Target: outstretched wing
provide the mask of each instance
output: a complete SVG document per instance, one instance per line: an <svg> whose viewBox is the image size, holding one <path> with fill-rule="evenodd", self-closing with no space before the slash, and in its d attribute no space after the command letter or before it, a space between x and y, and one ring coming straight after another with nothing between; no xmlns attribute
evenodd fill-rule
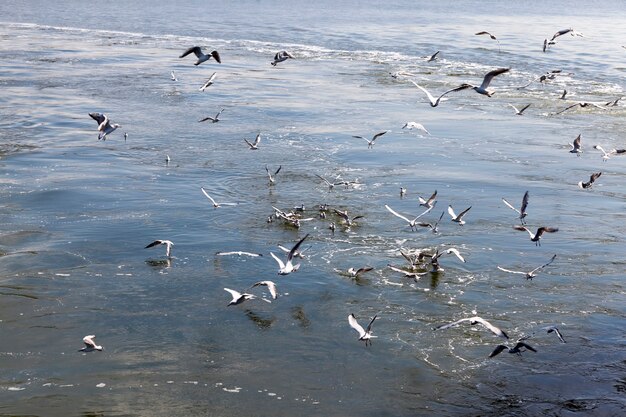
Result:
<svg viewBox="0 0 626 417"><path fill-rule="evenodd" d="M411 223L411 220L410 220L406 217L396 212L391 208L387 205L385 205L385 207L389 212L398 217L404 220L408 223Z"/></svg>
<svg viewBox="0 0 626 417"><path fill-rule="evenodd" d="M494 77L502 74L507 72L511 69L509 68L501 68L491 71L486 74L480 87L482 89L486 89L489 85Z"/></svg>
<svg viewBox="0 0 626 417"><path fill-rule="evenodd" d="M358 324L354 315L352 314L351 313L348 317L349 325L355 330L359 333L359 338L363 337L366 333L362 326Z"/></svg>
<svg viewBox="0 0 626 417"><path fill-rule="evenodd" d="M201 48L198 46L194 46L189 48L178 57L181 58L185 57L191 53L193 53L198 57L200 57L202 54Z"/></svg>

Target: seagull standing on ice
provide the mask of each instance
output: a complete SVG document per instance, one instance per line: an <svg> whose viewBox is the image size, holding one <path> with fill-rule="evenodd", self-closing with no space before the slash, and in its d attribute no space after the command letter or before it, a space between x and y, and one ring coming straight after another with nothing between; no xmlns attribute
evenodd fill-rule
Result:
<svg viewBox="0 0 626 417"><path fill-rule="evenodd" d="M215 50L208 54L204 54L199 46L195 46L188 49L178 57L182 58L192 53L194 53L197 58L195 65L196 66L212 58L214 58L217 62L221 64L221 59L219 53Z"/></svg>
<svg viewBox="0 0 626 417"><path fill-rule="evenodd" d="M235 305L240 304L247 300L257 298L254 295L246 293L241 293L237 291L228 288L224 288L224 290L228 292L232 295L232 299L227 306Z"/></svg>
<svg viewBox="0 0 626 417"><path fill-rule="evenodd" d="M104 350L102 346L96 344L94 340L96 336L94 335L88 335L83 338L83 343L86 345L78 351L87 352L91 352L95 350L100 351Z"/></svg>
<svg viewBox="0 0 626 417"><path fill-rule="evenodd" d="M520 209L515 208L512 204L507 201L506 199L502 198L502 200L509 208L513 210L519 214L519 218L523 225L525 222L525 217L527 216L526 209L528 205L529 199L529 193L530 192L526 191L523 197L522 202Z"/></svg>
<svg viewBox="0 0 626 417"><path fill-rule="evenodd" d="M356 135L353 135L354 138L359 138L364 139L367 143L368 141L368 149L374 148L373 147L376 140L376 139L383 135L387 133L389 131L384 131L374 135L372 139L370 140L364 137Z"/></svg>
<svg viewBox="0 0 626 417"><path fill-rule="evenodd" d="M489 321L477 316L468 318L464 318L451 323L446 324L437 326L432 330L444 330L458 325L464 322L469 322L470 325L474 325L479 324L483 326L497 336L506 339L510 338L504 331L488 322Z"/></svg>
<svg viewBox="0 0 626 417"><path fill-rule="evenodd" d="M540 266L535 268L532 270L527 272L523 271L515 271L503 268L499 266L497 266L498 269L505 272L516 274L520 274L525 275L525 276L527 280L532 280L535 276L536 278L537 272L551 264L555 259L558 256L555 254L550 260L550 261Z"/></svg>
<svg viewBox="0 0 626 417"><path fill-rule="evenodd" d="M360 341L365 341L365 346L371 345L372 342L371 339L377 337L372 335L372 331L371 329L373 324L377 317L377 315L374 316L369 323L366 329L365 329L358 323L354 314L350 314L348 317L349 324L352 328L358 332Z"/></svg>
<svg viewBox="0 0 626 417"><path fill-rule="evenodd" d="M462 226L466 223L462 218L471 208L471 206L466 209L459 214L457 216L453 209L451 205L449 205L448 208L448 213L451 217L452 221L457 223Z"/></svg>
<svg viewBox="0 0 626 417"><path fill-rule="evenodd" d="M166 247L166 257L171 257L171 247L175 245L171 241L167 240L155 240L146 246L145 248L150 248L161 245L165 245Z"/></svg>
<svg viewBox="0 0 626 417"><path fill-rule="evenodd" d="M527 231L530 236L530 240L536 244L536 246L541 246L540 239L544 232L551 233L558 232L559 228L545 227L539 227L534 235L527 227L521 225L517 225L512 228L521 231Z"/></svg>
<svg viewBox="0 0 626 417"><path fill-rule="evenodd" d="M300 264L293 265L292 261L294 256L303 242L310 235L308 234L295 244L289 252L287 256L286 262L284 262L273 253L271 251L270 255L275 259L279 266L279 270L278 275L286 275L290 273L299 270Z"/></svg>

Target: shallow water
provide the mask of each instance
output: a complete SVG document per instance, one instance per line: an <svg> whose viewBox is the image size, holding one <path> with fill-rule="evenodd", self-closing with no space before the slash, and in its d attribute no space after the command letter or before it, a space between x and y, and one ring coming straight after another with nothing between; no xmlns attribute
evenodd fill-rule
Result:
<svg viewBox="0 0 626 417"><path fill-rule="evenodd" d="M497 7L485 19L478 4L468 4L459 18L447 19L451 3L421 4L394 2L383 10L373 2L305 3L286 9L280 2L243 2L239 8L203 2L113 4L106 20L83 2L65 1L55 8L9 1L0 5L0 67L0 168L2 175L0 229L0 415L436 415L620 415L624 413L624 230L623 222L625 162L618 155L604 162L592 146L624 147L624 103L606 110L576 109L554 116L571 102L558 99L565 88L571 100L608 101L624 95L626 27L619 2L577 3ZM399 249L458 247L467 263L448 255L440 260L446 271L409 281L385 266L404 265ZM486 358L501 339L468 325L433 333L433 326L477 314L505 329L512 339L537 332L528 342L539 352ZM385 204L408 216L420 214L416 196L429 196L436 188L439 204L425 219L433 222L450 203L457 212L471 205L464 227L444 216L437 235L423 228L415 232L384 209ZM486 71L504 65L513 69L492 82L493 98L460 91L434 109L408 78L437 93L463 82L478 83ZM536 248L525 233L511 229L518 219L500 198L519 204L526 189L530 191L528 225L560 227ZM309 232L307 256L298 272L281 278L269 252L292 244ZM225 287L242 290L266 278L277 282L280 297L270 304L257 299L229 308ZM274 206L285 210L303 204L313 219L298 229L266 221ZM332 219L319 219L316 206L323 203L364 217L352 228L327 229ZM220 50L223 62L193 66L193 58L177 59L184 48L197 44ZM365 348L346 321L351 312L363 323L376 314L373 346ZM104 112L122 126L103 143L88 112ZM546 55L541 52L542 39L569 25L584 34L584 38L563 36ZM495 268L533 269L555 254L557 260L531 281ZM104 352L77 353L85 334L96 334ZM143 249L153 239L172 239L174 259L166 260L163 248ZM335 271L366 265L376 268L357 281ZM566 73L549 82L516 88L554 68ZM268 64L275 52L287 48L297 57L274 67ZM359 183L330 191L316 175ZM264 253L260 258L217 257L223 249ZM604 173L589 191L575 185L597 170ZM585 150L579 158L569 153L569 145L580 132ZM556 323L568 342L564 343L539 329ZM199 189L203 186L217 201L237 204L213 209ZM431 135L401 129L408 120L424 124ZM360 138L388 129L370 151ZM275 186L269 187L264 168L282 167ZM260 150L249 151L243 140L261 132ZM222 120L214 125L196 121L223 108ZM497 33L501 49L491 39L472 35L481 29ZM216 70L216 83L202 94L197 88ZM508 105L532 104L523 117L516 116ZM427 63L423 57L441 49L440 60ZM395 71L410 71L412 77L391 78ZM180 81L169 80L172 69ZM401 200L400 186L409 190Z"/></svg>

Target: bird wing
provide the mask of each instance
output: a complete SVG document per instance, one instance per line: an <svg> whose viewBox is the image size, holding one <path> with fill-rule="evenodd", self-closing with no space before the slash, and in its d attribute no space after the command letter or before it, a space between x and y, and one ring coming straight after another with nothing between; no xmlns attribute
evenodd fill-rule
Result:
<svg viewBox="0 0 626 417"><path fill-rule="evenodd" d="M359 275L363 273L368 272L374 269L373 267L362 267L358 269L355 274L358 276Z"/></svg>
<svg viewBox="0 0 626 417"><path fill-rule="evenodd" d="M458 220L461 220L464 215L473 207L471 206L469 207L460 213L457 217Z"/></svg>
<svg viewBox="0 0 626 417"><path fill-rule="evenodd" d="M95 347L96 345L93 339L97 336L93 335L88 335L83 338L83 340L84 344L90 347Z"/></svg>
<svg viewBox="0 0 626 417"><path fill-rule="evenodd" d="M473 320L470 318L464 318L454 322L441 325L435 327L433 330L444 330L458 325L463 322Z"/></svg>
<svg viewBox="0 0 626 417"><path fill-rule="evenodd" d="M151 248L159 245L163 243L163 241L161 240L155 240L146 246L145 248Z"/></svg>
<svg viewBox="0 0 626 417"><path fill-rule="evenodd" d="M211 56L219 63L221 64L221 58L218 52L218 51L215 50L211 52Z"/></svg>
<svg viewBox="0 0 626 417"><path fill-rule="evenodd" d="M214 204L212 205L217 205L216 201L209 195L203 187L201 187L201 190L204 195Z"/></svg>
<svg viewBox="0 0 626 417"><path fill-rule="evenodd" d="M258 134L257 135L255 139L254 144L256 146L260 143L261 139L261 137L260 133Z"/></svg>
<svg viewBox="0 0 626 417"><path fill-rule="evenodd" d="M197 57L200 57L202 54L201 48L197 46L193 46L193 47L188 48L184 53L179 56L179 58L182 58L190 54L190 53L194 53Z"/></svg>
<svg viewBox="0 0 626 417"><path fill-rule="evenodd" d="M430 56L428 60L429 62L435 60L437 56L440 52L441 51L436 51L435 53Z"/></svg>
<svg viewBox="0 0 626 417"><path fill-rule="evenodd" d="M452 207L452 206L449 205L447 210L450 216L454 219L458 218L457 217L457 216L454 211Z"/></svg>
<svg viewBox="0 0 626 417"><path fill-rule="evenodd" d="M499 266L497 266L497 270L498 269L505 272L517 274L521 274L525 275L528 273L521 271L515 271L506 269Z"/></svg>
<svg viewBox="0 0 626 417"><path fill-rule="evenodd" d="M328 186L334 186L334 184L330 183L328 180L321 176L317 174L315 174L318 178L322 179Z"/></svg>
<svg viewBox="0 0 626 417"><path fill-rule="evenodd" d="M387 133L389 131L383 131L378 133L373 136L372 141L373 142L379 137Z"/></svg>
<svg viewBox="0 0 626 417"><path fill-rule="evenodd" d="M228 288L224 288L225 291L229 292L232 296L235 301L243 295L237 291Z"/></svg>
<svg viewBox="0 0 626 417"><path fill-rule="evenodd" d="M370 143L370 140L362 136L357 135L353 135L354 138L359 138L363 139L369 143Z"/></svg>
<svg viewBox="0 0 626 417"><path fill-rule="evenodd" d="M432 205L432 203L436 198L437 194L437 190L434 191L434 192L429 198L426 202L427 205Z"/></svg>
<svg viewBox="0 0 626 417"><path fill-rule="evenodd" d="M516 343L515 348L517 350L522 347L534 352L537 352L537 350L529 345L523 342L520 341Z"/></svg>
<svg viewBox="0 0 626 417"><path fill-rule="evenodd" d="M520 114L520 111L513 105L511 104L507 104L511 107L512 107L517 114Z"/></svg>
<svg viewBox="0 0 626 417"><path fill-rule="evenodd" d="M502 337L508 339L508 335L503 331L497 327L493 325L486 320L480 317L476 316L477 317L472 317L471 320L479 323L489 330L497 336Z"/></svg>
<svg viewBox="0 0 626 417"><path fill-rule="evenodd" d="M435 206L433 205L429 207L428 207L424 212L420 214L416 217L409 223L414 223L415 221L428 213L433 210Z"/></svg>
<svg viewBox="0 0 626 417"><path fill-rule="evenodd" d="M573 150L579 150L581 147L581 135L579 134L573 142L572 147L573 145Z"/></svg>
<svg viewBox="0 0 626 417"><path fill-rule="evenodd" d="M495 357L496 356L504 350L507 349L509 349L508 346L504 345L499 345L490 353L489 358Z"/></svg>
<svg viewBox="0 0 626 417"><path fill-rule="evenodd" d="M503 197L502 200L509 208L513 210L519 214L521 214L521 212L505 199Z"/></svg>
<svg viewBox="0 0 626 417"><path fill-rule="evenodd" d="M370 333L371 331L372 326L377 317L377 315L375 315L371 320L368 325L366 329L366 333Z"/></svg>
<svg viewBox="0 0 626 417"><path fill-rule="evenodd" d="M362 326L358 324L357 320L353 314L350 314L348 317L349 325L355 330L359 333L359 338L362 338L366 333Z"/></svg>
<svg viewBox="0 0 626 417"><path fill-rule="evenodd" d="M456 248L450 248L446 250L446 253L449 254L451 253L455 255L461 262L465 263L465 260L460 253Z"/></svg>
<svg viewBox="0 0 626 417"><path fill-rule="evenodd" d="M594 181L601 176L602 172L597 172L599 173L592 173L590 177L590 183L596 182Z"/></svg>
<svg viewBox="0 0 626 417"><path fill-rule="evenodd" d="M216 119L212 117L208 116L203 118L197 121L200 122L204 122L208 120L215 121Z"/></svg>
<svg viewBox="0 0 626 417"><path fill-rule="evenodd" d="M289 252L288 255L287 260L288 262L291 261L293 257L298 250L298 249L304 241L309 235L308 232L301 240L297 242Z"/></svg>
<svg viewBox="0 0 626 417"><path fill-rule="evenodd" d="M285 267L285 266L284 262L280 259L274 254L271 252L270 251L270 255L275 259L278 264L280 269L284 269Z"/></svg>
<svg viewBox="0 0 626 417"><path fill-rule="evenodd" d="M580 103L575 103L561 110L556 113L557 115L566 111L572 108L580 105Z"/></svg>
<svg viewBox="0 0 626 417"><path fill-rule="evenodd" d="M566 343L566 342L563 337L559 330L556 326L550 326L544 329L547 330L548 333L554 332L562 343Z"/></svg>
<svg viewBox="0 0 626 417"><path fill-rule="evenodd" d="M553 233L558 231L558 228L546 227L539 227L536 233L536 237L540 237L544 232Z"/></svg>
<svg viewBox="0 0 626 417"><path fill-rule="evenodd" d="M254 148L256 146L254 145L245 138L244 139L244 140L248 145L250 148Z"/></svg>
<svg viewBox="0 0 626 417"><path fill-rule="evenodd" d="M99 126L105 119L107 117L103 114L96 112L91 112L93 113L89 113L89 116L97 122Z"/></svg>
<svg viewBox="0 0 626 417"><path fill-rule="evenodd" d="M274 176L275 176L279 173L282 168L282 165L280 165L278 169L275 171Z"/></svg>
<svg viewBox="0 0 626 417"><path fill-rule="evenodd" d="M528 232L532 239L533 235L532 232L527 228L525 226L517 225L513 226L513 227L515 230L524 231Z"/></svg>
<svg viewBox="0 0 626 417"><path fill-rule="evenodd" d="M557 256L555 253L550 260L550 261L532 270L529 274L532 274L548 266L554 261Z"/></svg>
<svg viewBox="0 0 626 417"><path fill-rule="evenodd" d="M521 114L528 108L530 107L532 103L530 103L526 105L519 110L518 113Z"/></svg>
<svg viewBox="0 0 626 417"><path fill-rule="evenodd" d="M441 97L439 99L435 99L427 90L413 81L414 80L408 80L412 83L418 88L426 94L430 102L433 107L437 105L439 100Z"/></svg>
<svg viewBox="0 0 626 417"><path fill-rule="evenodd" d="M507 72L511 69L509 68L500 68L495 70L491 71L486 74L480 87L482 89L486 89L489 85L494 77Z"/></svg>
<svg viewBox="0 0 626 417"><path fill-rule="evenodd" d="M394 215L404 220L409 223L411 223L411 220L410 220L404 216L396 212L391 208L387 205L385 205L385 208Z"/></svg>
<svg viewBox="0 0 626 417"><path fill-rule="evenodd" d="M520 210L520 214L525 214L526 209L528 205L529 199L529 193L530 192L526 191L523 197L521 206Z"/></svg>

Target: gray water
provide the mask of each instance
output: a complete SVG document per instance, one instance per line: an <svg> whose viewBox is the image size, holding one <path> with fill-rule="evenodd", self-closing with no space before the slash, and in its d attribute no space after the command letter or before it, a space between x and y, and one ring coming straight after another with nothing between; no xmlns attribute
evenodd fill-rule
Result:
<svg viewBox="0 0 626 417"><path fill-rule="evenodd" d="M487 16L483 2L345 2L252 2L113 2L102 10L86 2L7 2L0 4L0 202L0 415L74 416L271 415L369 416L458 415L623 415L626 404L624 221L626 161L617 155L605 162L592 146L625 147L625 102L606 110L579 108L554 115L576 101L607 102L626 94L626 19L621 2L526 2L516 5L496 4ZM412 281L388 269L386 264L405 266L399 250L458 247L467 263L448 255L440 260L445 271ZM478 314L507 331L512 340L537 332L527 341L539 351L486 358L502 340L468 324L434 333L433 326ZM461 227L444 215L438 235L421 228L416 233L384 208L385 204L408 216L420 213L416 197L429 195L438 190L438 206L423 219L434 222L450 203L458 211L472 205ZM491 99L465 90L433 109L409 78L437 94L464 82L479 83L487 70L510 66L511 71L494 79ZM528 225L559 227L558 233L544 235L540 248L512 227L520 221L501 201L502 196L518 206L526 189L530 194ZM275 280L280 296L270 304L257 299L230 308L224 287L243 290L259 280ZM308 251L299 272L280 277L271 254L307 235ZM266 220L275 207L288 210L303 203L311 220L298 229ZM337 217L319 218L317 208L320 203L363 217L351 229L339 224L334 234L327 227ZM373 345L366 348L346 321L351 312L364 324L376 314ZM211 60L195 68L193 57L177 57L192 44L221 51L222 65ZM88 112L102 112L123 126L101 142ZM558 258L532 281L496 269L531 269L548 261L554 253ZM545 55L541 50L543 39L570 26L585 37L562 36ZM95 334L104 352L78 353L86 334ZM163 248L143 249L156 238L173 240L173 258L168 262ZM357 281L335 271L367 265L376 268ZM214 253L226 250L260 252L261 258L218 257ZM287 49L297 58L272 67L268 62L278 50ZM556 79L516 89L549 70L563 70ZM331 190L316 175L335 180L357 181L359 185ZM590 190L581 190L576 184L598 170L603 174ZM371 150L353 135L368 136L388 129ZM569 143L581 133L585 152L579 157L569 153ZM431 135L401 129L408 120L423 123ZM203 186L217 201L237 204L214 209L199 190ZM264 168L282 167L275 186L269 187ZM214 125L196 121L223 108L222 120ZM539 329L557 324L567 343ZM243 141L262 135L259 151L250 151ZM216 71L216 83L203 93L197 89ZM472 35L481 29L497 34L500 45L486 37ZM507 105L532 105L521 118ZM439 61L428 62L423 58L441 49ZM399 70L414 74L394 79L389 75ZM268 300L266 290L254 288L253 293Z"/></svg>

